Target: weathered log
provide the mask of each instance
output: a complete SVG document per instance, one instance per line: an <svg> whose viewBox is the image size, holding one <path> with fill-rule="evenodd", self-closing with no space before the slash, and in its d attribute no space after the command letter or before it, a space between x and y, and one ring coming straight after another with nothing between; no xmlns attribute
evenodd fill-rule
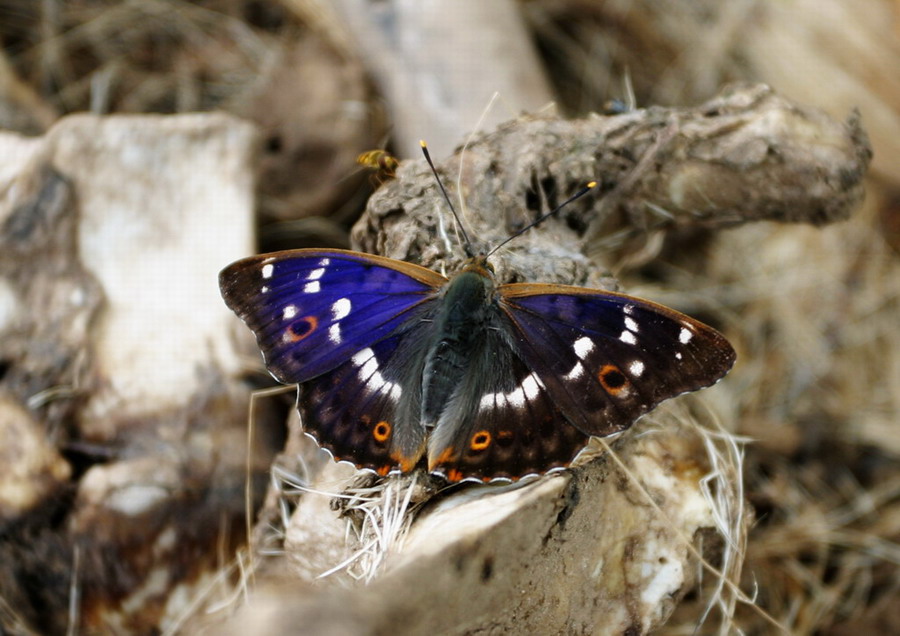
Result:
<svg viewBox="0 0 900 636"><path fill-rule="evenodd" d="M316 501L301 501L285 533L296 584L265 585L230 626L232 634L260 624L269 632L287 633L305 625L307 633L386 633L399 630L405 633L645 633L661 625L702 569L692 543L704 541L705 554L733 577L740 571L739 555L746 526L736 458L714 467L696 417L674 406L662 407L622 436L614 447L627 471L606 454L569 471L510 486L471 487L443 498L411 518L406 539L383 550L362 572L371 584L355 585L344 570L324 578L320 555L329 553L336 567L376 535L345 544L337 514ZM843 124L782 99L764 86L733 89L695 109L657 109L572 121L538 117L516 120L470 142L463 155L442 162L440 168L454 201L465 202L467 231L478 238L477 248L492 246L591 179L603 180L602 194L576 202L557 220L551 220L497 254L494 260L500 280L538 280L615 287L584 254L612 236L638 238L649 232L694 227L717 229L761 219L821 224L846 218L859 200L870 150L856 117ZM395 180L377 191L353 235L361 249L452 271L464 257L445 206L423 161L403 163ZM342 481L336 466L307 484L313 490L341 493ZM718 497L731 502L724 511L702 493L703 476L715 473ZM695 398L699 403L714 395L727 402L727 383ZM397 479L385 482L395 498L409 483ZM734 599L741 594L722 582Z"/></svg>

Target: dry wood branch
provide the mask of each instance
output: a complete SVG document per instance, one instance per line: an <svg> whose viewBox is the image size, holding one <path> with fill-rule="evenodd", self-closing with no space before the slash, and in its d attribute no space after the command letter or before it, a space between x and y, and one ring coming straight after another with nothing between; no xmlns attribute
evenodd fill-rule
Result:
<svg viewBox="0 0 900 636"><path fill-rule="evenodd" d="M406 2L374 3L361 0L339 0L328 5L338 12L367 68L378 84L390 111L397 151L404 158L418 155L418 140L425 134L438 156L447 153L454 143L483 117L483 126L489 129L520 112L541 109L553 101L553 95L521 16L518 3L508 0L434 0L426 3ZM500 98L497 107L484 112L496 93Z"/></svg>
<svg viewBox="0 0 900 636"><path fill-rule="evenodd" d="M387 548L386 568L375 586L338 590L330 579L318 593L310 564L317 553L341 554L332 517L319 518L313 505L301 506L308 516L293 518L291 534L317 540L291 543L305 601L297 603L293 589L268 590L260 596L259 615L252 604L232 627L236 632L265 616L267 629L277 632L300 623L322 631L339 627L379 633L401 624L406 633L483 630L588 633L652 629L662 623L699 570L684 538L706 536L706 548L721 554L731 577L739 574L746 528L741 497L731 491L728 515L713 523L713 505L700 495L699 479L710 469L689 417L681 421L665 408L648 420L660 426L647 436L647 421L624 437L616 448L633 475L627 478L606 461L591 462L570 473L508 488L472 489L450 498L414 522L404 543ZM604 175L604 192L595 204L580 200L564 218L512 245L497 269L502 279L534 279L581 283L592 280L588 261L579 251L611 236L630 236L677 227L719 228L764 219L818 224L846 218L862 194L861 180L871 152L856 118L843 125L783 100L764 86L731 90L698 108L686 110L655 109L568 122L553 118L523 118L475 140L459 155L441 165L452 196L465 203L464 221L481 248L488 248L595 176ZM463 255L427 168L411 161L373 199L353 238L362 249L452 270ZM719 484L720 493L740 486L734 463ZM735 597L723 602L726 630ZM324 479L336 488L336 472L328 470ZM647 506L646 493L661 507ZM724 547L714 529L728 537Z"/></svg>
<svg viewBox="0 0 900 636"><path fill-rule="evenodd" d="M0 436L5 452L0 473L0 596L33 628L42 633L126 631L144 633L167 623L183 601L168 598L173 589L188 590L210 575L243 518L245 469L245 393L235 391L241 363L229 334L239 326L220 302L214 278L221 265L251 249L253 129L245 123L222 114L175 117L97 117L80 115L62 119L41 138L27 139L8 133L0 135L0 154L11 159L0 173ZM260 471L268 467L269 455L251 455ZM258 436L257 452L266 445Z"/></svg>
<svg viewBox="0 0 900 636"><path fill-rule="evenodd" d="M688 547L676 533L693 537L708 534L713 525L710 508L697 489L697 481L706 471L696 437L687 428L671 427L672 411L658 421L664 428L642 429L647 434L626 436L617 447L626 464L663 511L663 516L650 506L641 490L611 462L594 461L572 471L512 486L470 488L444 499L418 517L399 549L387 553L384 571L375 585L345 589L347 577L315 580L304 559L293 584L268 584L230 626L228 633L244 633L251 624L269 633L289 633L300 624L312 635L350 628L353 633L388 633L399 629L405 634L470 633L488 629L501 633L620 633L631 629L641 634L663 622L684 592L694 584L698 569L690 564ZM318 532L319 541L293 545L293 549L313 555L342 549L326 532ZM304 507L307 515L295 517L294 523L311 531L330 521L307 514L314 508Z"/></svg>
<svg viewBox="0 0 900 636"><path fill-rule="evenodd" d="M596 116L572 121L548 117L529 117L514 121L471 142L464 153L441 164L451 197L459 197L468 212L464 220L481 240L479 247L488 247L595 178L602 184L596 198L579 201L564 212L564 218L510 245L508 252L527 252L527 259L516 257L510 269L529 279L581 284L589 281L587 267L578 255L585 246L592 256L654 231L680 227L724 227L751 221L768 220L821 224L845 219L863 197L862 180L872 152L856 115L841 124L818 111L791 103L763 85L730 89L699 107L688 109L651 108L608 117ZM446 205L436 199L433 180L422 161L402 165L396 181L385 186L374 197L352 237L362 249L438 267L457 263L462 251L449 255L456 241L436 242ZM515 276L498 267L501 278Z"/></svg>

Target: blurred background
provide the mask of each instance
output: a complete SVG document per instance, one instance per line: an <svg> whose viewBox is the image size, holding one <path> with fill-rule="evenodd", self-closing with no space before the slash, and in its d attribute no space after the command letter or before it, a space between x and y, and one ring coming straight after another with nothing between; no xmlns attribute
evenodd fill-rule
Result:
<svg viewBox="0 0 900 636"><path fill-rule="evenodd" d="M380 148L401 160L418 157L418 139L425 137L437 158L448 156L473 130L484 132L520 114L554 107L567 118L654 106L696 106L732 82L764 82L788 98L844 120L857 108L874 150L863 205L848 222L825 228L760 223L718 236L702 275L703 292L717 299L724 332L735 342L743 360L727 382L735 434L745 437L745 492L753 512L742 585L764 609L798 634L900 633L900 195L900 3L895 0L737 0L726 3L709 0L498 0L488 3L471 0L214 0L202 1L0 0L0 128L28 137L41 137L68 114L87 111L99 115L225 111L255 126L253 199L259 251L312 246L350 247L349 232L383 175L356 163L359 153ZM697 284L696 272L683 271L676 253L661 249L615 267L627 289L684 289ZM696 591L681 604L663 633L692 633L706 600ZM749 634L772 629L754 612L739 606L735 626Z"/></svg>

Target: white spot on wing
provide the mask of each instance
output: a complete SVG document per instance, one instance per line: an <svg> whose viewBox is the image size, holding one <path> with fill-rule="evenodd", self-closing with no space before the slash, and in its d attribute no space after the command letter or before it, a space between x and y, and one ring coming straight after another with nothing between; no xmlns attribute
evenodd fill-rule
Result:
<svg viewBox="0 0 900 636"><path fill-rule="evenodd" d="M595 347L594 343L590 338L583 336L574 342L573 348L577 357L583 360Z"/></svg>
<svg viewBox="0 0 900 636"><path fill-rule="evenodd" d="M632 315L635 307L633 304L626 304L623 308L623 312L627 315Z"/></svg>
<svg viewBox="0 0 900 636"><path fill-rule="evenodd" d="M525 393L526 398L531 399L535 398L539 393L539 391L543 386L542 382L535 373L531 373L527 377L523 379L521 386Z"/></svg>
<svg viewBox="0 0 900 636"><path fill-rule="evenodd" d="M637 333L639 330L639 326L637 322L631 318L625 315L624 321L626 328L631 331Z"/></svg>
<svg viewBox="0 0 900 636"><path fill-rule="evenodd" d="M321 267L311 271L309 275L306 278L306 280L314 281L320 279L324 275L325 271L325 267Z"/></svg>
<svg viewBox="0 0 900 636"><path fill-rule="evenodd" d="M679 341L683 344L689 343L693 336L693 334L687 327L683 327L679 334Z"/></svg>
<svg viewBox="0 0 900 636"><path fill-rule="evenodd" d="M397 401L402 394L402 389L399 384L385 380L379 370L379 366L373 350L371 348L367 348L354 355L352 359L353 363L360 367L359 373L359 377L366 385L368 392L387 392L393 401Z"/></svg>
<svg viewBox="0 0 900 636"><path fill-rule="evenodd" d="M369 382L369 387L374 391L386 391L394 402L398 401L402 394L402 387L397 383L386 381L383 377L380 372L375 372Z"/></svg>
<svg viewBox="0 0 900 636"><path fill-rule="evenodd" d="M573 367L569 373L564 376L566 380L576 380L580 378L584 373L584 368L581 362L579 360Z"/></svg>
<svg viewBox="0 0 900 636"><path fill-rule="evenodd" d="M321 267L326 267L331 264L330 263L330 258L324 258L319 261L318 265Z"/></svg>
<svg viewBox="0 0 900 636"><path fill-rule="evenodd" d="M675 356L677 360L682 360L683 355L679 352L676 352Z"/></svg>
<svg viewBox="0 0 900 636"><path fill-rule="evenodd" d="M374 357L374 352L371 348L367 348L362 350L355 354L352 358L352 362L357 366L361 366L366 363L369 359Z"/></svg>
<svg viewBox="0 0 900 636"><path fill-rule="evenodd" d="M632 332L627 330L623 330L619 337L619 340L628 344L635 345L637 344L637 338Z"/></svg>
<svg viewBox="0 0 900 636"><path fill-rule="evenodd" d="M306 284L303 289L304 293L318 293L321 289L321 284L317 281L313 281Z"/></svg>
<svg viewBox="0 0 900 636"><path fill-rule="evenodd" d="M629 371L636 377L640 377L643 373L645 369L644 363L638 360L632 361L629 366Z"/></svg>
<svg viewBox="0 0 900 636"><path fill-rule="evenodd" d="M264 285L264 286L261 287L261 293L265 293L264 294L269 292L269 287Z"/></svg>
<svg viewBox="0 0 900 636"><path fill-rule="evenodd" d="M283 319L288 320L294 318L297 314L297 307L293 305L286 305L283 310Z"/></svg>
<svg viewBox="0 0 900 636"><path fill-rule="evenodd" d="M373 352L373 355L366 360L362 365L359 372L359 377L364 380L366 380L373 374L378 371L379 366Z"/></svg>
<svg viewBox="0 0 900 636"><path fill-rule="evenodd" d="M524 406L526 402L525 393L522 387L520 386L512 392L505 396L507 402L517 408L520 408Z"/></svg>
<svg viewBox="0 0 900 636"><path fill-rule="evenodd" d="M346 317L349 313L352 307L351 301L347 298L342 298L333 303L331 308L333 315L333 320L338 321Z"/></svg>
<svg viewBox="0 0 900 636"><path fill-rule="evenodd" d="M489 408L498 408L506 404L510 404L515 407L520 407L524 406L527 400L533 399L538 395L540 390L543 385L537 375L531 373L522 380L521 384L509 393L498 392L483 395L480 401L479 408L482 410Z"/></svg>
<svg viewBox="0 0 900 636"><path fill-rule="evenodd" d="M482 396L479 406L479 410L484 410L490 408L494 408L496 404L496 393L489 393Z"/></svg>
<svg viewBox="0 0 900 636"><path fill-rule="evenodd" d="M261 272L262 278L267 279L271 278L275 267L271 264L265 264L262 268Z"/></svg>
<svg viewBox="0 0 900 636"><path fill-rule="evenodd" d="M340 322L332 324L329 328L329 339L332 343L337 344L341 344L342 340L340 330Z"/></svg>

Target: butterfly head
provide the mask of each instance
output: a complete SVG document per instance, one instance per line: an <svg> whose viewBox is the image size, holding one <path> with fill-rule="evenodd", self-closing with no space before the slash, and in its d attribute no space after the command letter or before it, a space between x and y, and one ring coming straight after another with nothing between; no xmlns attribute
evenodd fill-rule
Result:
<svg viewBox="0 0 900 636"><path fill-rule="evenodd" d="M462 271L475 273L485 278L493 279L495 272L493 265L488 260L486 253L480 253L468 259L463 266Z"/></svg>

